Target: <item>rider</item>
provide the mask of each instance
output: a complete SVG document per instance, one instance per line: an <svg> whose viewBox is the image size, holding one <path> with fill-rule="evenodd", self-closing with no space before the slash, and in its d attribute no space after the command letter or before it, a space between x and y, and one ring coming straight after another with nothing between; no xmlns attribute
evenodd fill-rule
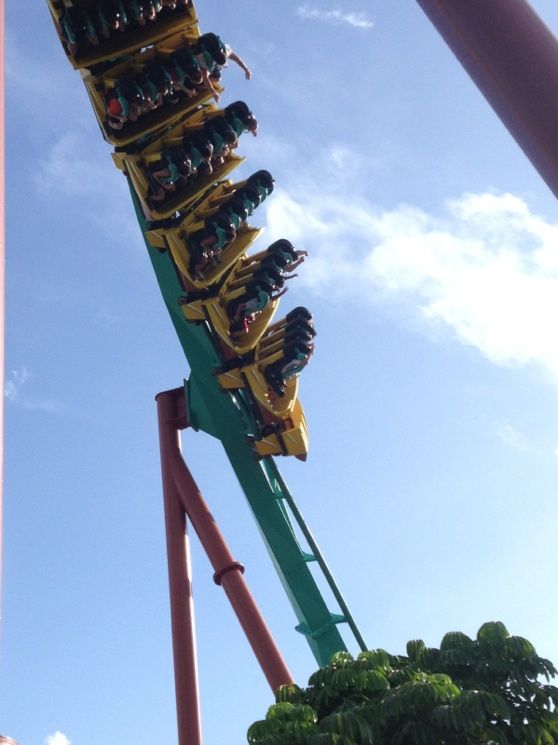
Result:
<svg viewBox="0 0 558 745"><path fill-rule="evenodd" d="M111 34L116 31L124 32L128 24L128 20L125 8L121 0L98 0L98 4L96 10L96 15L102 36L106 39L110 38Z"/></svg>
<svg viewBox="0 0 558 745"><path fill-rule="evenodd" d="M300 373L307 364L314 351L314 347L313 343L306 343L303 341L297 341L285 347L281 358L267 367L264 373L265 377L271 388L279 397L283 397L286 391L285 388L286 381Z"/></svg>
<svg viewBox="0 0 558 745"><path fill-rule="evenodd" d="M216 102L220 102L220 96L214 85L214 80L220 79L220 72L221 68L227 65L228 59L230 59L241 67L245 73L246 79L251 80L252 74L246 63L231 49L231 47L223 42L220 37L212 33L208 33L199 37L194 47L194 51L202 72L203 82L205 86L212 94Z"/></svg>
<svg viewBox="0 0 558 745"><path fill-rule="evenodd" d="M150 195L150 199L155 202L161 202L166 198L168 193L176 191L178 183L182 180L187 180L191 172L191 163L181 148L170 148L164 151L162 159L158 165L158 170L154 169L150 171L151 180L155 182L156 186Z"/></svg>
<svg viewBox="0 0 558 745"><path fill-rule="evenodd" d="M246 287L243 295L230 301L227 305L227 314L230 320L230 330L231 338L237 337L247 332L252 321L273 301L284 295L288 288L283 288L284 282L282 277L273 277L256 276Z"/></svg>

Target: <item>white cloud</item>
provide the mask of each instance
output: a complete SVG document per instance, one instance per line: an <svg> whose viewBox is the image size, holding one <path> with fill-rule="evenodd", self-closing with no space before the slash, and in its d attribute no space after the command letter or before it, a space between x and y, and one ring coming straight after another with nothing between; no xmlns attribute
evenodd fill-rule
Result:
<svg viewBox="0 0 558 745"><path fill-rule="evenodd" d="M11 370L7 379L5 382L4 393L6 399L13 402L18 399L21 388L29 378L29 374L25 367L18 370Z"/></svg>
<svg viewBox="0 0 558 745"><path fill-rule="evenodd" d="M48 736L45 740L44 745L71 745L71 741L62 733L57 731L52 735Z"/></svg>
<svg viewBox="0 0 558 745"><path fill-rule="evenodd" d="M141 242L141 235L138 228L125 178L112 162L110 150L105 142L98 137L93 141L87 132L83 133L76 130L68 130L55 139L38 162L33 177L34 183L42 198L53 202L53 209L60 210L60 195L66 198L66 210L71 199L75 202L72 208L94 223L113 241L117 238L121 242L135 246ZM141 256L140 252L134 251L135 255Z"/></svg>
<svg viewBox="0 0 558 745"><path fill-rule="evenodd" d="M352 153L348 148L338 145L331 148L329 152L329 160L332 166L338 171L344 172L352 165L353 161Z"/></svg>
<svg viewBox="0 0 558 745"><path fill-rule="evenodd" d="M91 143L87 137L74 130L70 130L63 133L46 152L34 175L35 182L40 191L46 194L57 192L69 197L96 198L105 198L111 196L109 189L120 185L113 176L110 159L110 151L99 142Z"/></svg>
<svg viewBox="0 0 558 745"><path fill-rule="evenodd" d="M316 20L331 23L335 25L347 24L355 28L364 29L370 29L373 25L364 12L348 12L338 9L325 10L308 4L304 4L297 7L297 13L301 18L309 20Z"/></svg>
<svg viewBox="0 0 558 745"><path fill-rule="evenodd" d="M22 390L25 385L32 377L26 368L22 368L10 371L5 382L4 389L4 395L6 400L13 404L30 411L58 412L61 408L61 403L50 399L33 398L26 395L22 395Z"/></svg>
<svg viewBox="0 0 558 745"><path fill-rule="evenodd" d="M503 443L512 449L521 451L525 451L529 449L529 443L526 437L514 427L510 423L499 425L498 430L498 436Z"/></svg>
<svg viewBox="0 0 558 745"><path fill-rule="evenodd" d="M110 146L102 139L85 89L79 75L70 66L62 49L58 44L58 58L33 58L35 63L30 70L26 61L29 57L28 43L9 32L7 39L6 72L9 104L19 110L22 130L28 129L29 141L37 147L38 156L33 156L33 168L29 179L42 199L51 203L54 219L65 219L69 213L79 213L99 226L108 237L135 245L141 242L125 179L112 163ZM41 127L37 128L36 119L39 110ZM131 252L135 255L143 256L139 251ZM57 36L52 28L53 42Z"/></svg>
<svg viewBox="0 0 558 745"><path fill-rule="evenodd" d="M511 194L469 194L446 202L444 217L436 217L414 206L404 205L388 210L353 196L306 190L295 200L288 191L277 190L267 209L270 238L287 236L304 248L311 249L311 258L300 277L318 294L361 304L391 303L404 307L426 329L450 329L461 342L475 347L494 363L502 365L537 364L556 377L558 373L558 335L556 329L558 314L558 226L533 214L523 200Z"/></svg>
<svg viewBox="0 0 558 745"><path fill-rule="evenodd" d="M46 54L33 40L20 38L12 30L8 30L6 37L6 78L7 104L13 112L14 108L18 110L18 128L28 129L32 140L36 142L48 140L68 122L75 121L76 113L82 110L87 97L78 74L71 68L61 47L56 50L57 56L53 57L51 53L56 44L56 33L53 26L48 32L52 34L53 41ZM31 55L33 59L33 66L27 63ZM37 126L37 116L39 112L40 127Z"/></svg>

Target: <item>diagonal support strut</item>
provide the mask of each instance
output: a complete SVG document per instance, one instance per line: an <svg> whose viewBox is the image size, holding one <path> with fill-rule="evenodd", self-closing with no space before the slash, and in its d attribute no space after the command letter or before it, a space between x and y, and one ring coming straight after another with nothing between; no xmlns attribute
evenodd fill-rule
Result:
<svg viewBox="0 0 558 745"><path fill-rule="evenodd" d="M293 683L293 679L250 592L243 577L244 567L234 559L182 456L179 431L189 426L185 407L183 387L160 393L156 396L158 415L169 573L169 579L179 745L202 745L199 705L194 613L191 592L191 579L186 518L190 521L214 569L214 581L223 588L270 686L274 692L283 684Z"/></svg>

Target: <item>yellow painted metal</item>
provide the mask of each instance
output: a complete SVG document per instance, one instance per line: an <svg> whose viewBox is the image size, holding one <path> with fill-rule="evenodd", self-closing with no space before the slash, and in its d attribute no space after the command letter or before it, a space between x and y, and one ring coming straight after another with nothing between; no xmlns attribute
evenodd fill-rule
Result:
<svg viewBox="0 0 558 745"><path fill-rule="evenodd" d="M162 220L172 216L177 212L189 208L210 188L227 177L235 169L246 159L230 152L223 164L215 168L212 174L200 177L191 185L187 185L171 195L161 205L150 205L148 200L149 184L148 170L150 166L160 161L164 150L180 146L184 135L201 129L205 121L222 113L209 103L189 115L173 126L163 135L156 138L147 145L138 153L113 152L112 156L115 165L129 176L143 209L145 217L150 220Z"/></svg>
<svg viewBox="0 0 558 745"><path fill-rule="evenodd" d="M269 455L291 455L296 457L300 460L306 460L308 452L308 431L305 416L301 405L297 398L292 412L287 419L282 420L277 432L255 441L254 447L258 455L262 457Z"/></svg>
<svg viewBox="0 0 558 745"><path fill-rule="evenodd" d="M250 325L248 331L238 340L231 338L230 329L230 320L226 312L226 303L241 294L242 290L235 290L232 294L227 293L228 277L217 297L199 300L186 304L182 306L185 318L190 321L208 320L216 333L229 348L237 355L244 355L253 349L265 331L276 312L279 301L272 301L261 311Z"/></svg>
<svg viewBox="0 0 558 745"><path fill-rule="evenodd" d="M205 122L213 117L223 112L211 103L207 103L194 112L186 116L179 122L170 127L166 132L158 137L151 138L147 144L141 148L140 154L145 158L150 158L154 159L160 152L164 148L176 147L180 145L183 137L187 132L193 132L201 128Z"/></svg>
<svg viewBox="0 0 558 745"><path fill-rule="evenodd" d="M187 211L178 218L172 222L172 227L157 228L147 234L154 237L156 235L162 238L175 234L182 238L186 237L190 233L202 227L205 216L212 212L216 201L231 194L234 186L232 181L228 179L214 184L211 188L202 193L197 201L192 203Z"/></svg>
<svg viewBox="0 0 558 745"><path fill-rule="evenodd" d="M124 146L133 142L140 138L168 127L203 104L208 103L212 97L211 91L205 89L191 98L187 98L175 104L166 103L157 109L142 115L137 121L126 123L123 129L115 130L107 125L104 97L113 90L119 78L126 76L134 77L139 74L147 63L157 57L164 63L164 59L189 42L195 40L199 34L194 34L191 28L162 41L149 48L140 50L130 57L108 68L98 77L86 72L83 79L104 138L110 143L117 146ZM213 87L221 93L224 88L215 82Z"/></svg>
<svg viewBox="0 0 558 745"><path fill-rule="evenodd" d="M182 275L198 289L204 289L218 282L244 254L249 247L264 230L248 226L244 226L239 229L236 239L219 254L219 263L211 265L205 273L203 279L199 279L191 275L189 269L190 255L186 236L180 234L180 230L174 229L153 231L148 234L148 238L153 246L157 248L168 248Z"/></svg>
<svg viewBox="0 0 558 745"><path fill-rule="evenodd" d="M265 418L267 428L275 430L254 442L255 449L259 456L274 455L293 455L304 460L308 451L308 433L305 416L298 397L298 375L285 381L285 396L278 396L270 387L265 377L266 367L282 357L282 344L286 323L285 318L269 327L255 348L252 361L238 368L234 368L218 374L218 382L223 390L232 390L242 388L247 388Z"/></svg>
<svg viewBox="0 0 558 745"><path fill-rule="evenodd" d="M298 376L294 376L285 382L285 395L280 397L271 390L265 378L265 369L269 364L281 358L281 352L278 352L261 362L257 361L248 364L240 369L227 371L218 375L218 381L223 389L228 390L247 387L260 405L270 413L280 418L284 418L292 414L297 405L298 381ZM256 347L256 355L258 350Z"/></svg>
<svg viewBox="0 0 558 745"><path fill-rule="evenodd" d="M253 396L264 409L275 416L283 418L292 414L296 407L298 388L298 374L285 381L285 396L278 396L269 386L265 377L265 371L268 366L282 358L283 352L282 348L287 319L283 319L268 328L261 337L254 350L254 359L242 367L224 372L218 375L219 382L223 389L231 389L245 387L249 388Z"/></svg>
<svg viewBox="0 0 558 745"><path fill-rule="evenodd" d="M70 62L75 69L88 68L105 61L131 54L142 48L147 47L175 34L187 30L193 39L200 36L197 14L192 3L188 8L177 9L172 13L144 26L132 27L107 39L101 38L98 46L91 47L81 53L72 54L68 49L65 43L61 25L61 20L65 7L72 6L87 9L95 5L89 0L74 0L70 3L63 0L47 0L51 15L62 45Z"/></svg>
<svg viewBox="0 0 558 745"><path fill-rule="evenodd" d="M190 274L190 262L191 256L188 244L188 236L204 227L204 220L216 211L235 191L246 183L246 180L235 184L229 180L219 183L206 191L195 205L170 228L158 228L148 232L147 237L152 246L159 249L168 249L181 273L196 289L204 289L218 282L238 261L264 230L246 225L241 226L235 239L219 253L219 263L212 264L204 273L203 280ZM198 320L203 319L203 315Z"/></svg>
<svg viewBox="0 0 558 745"><path fill-rule="evenodd" d="M253 395L261 406L274 415L283 419L290 415L294 409L297 400L298 386L298 376L294 376L285 381L285 392L283 396L278 396L275 392L271 390L264 374L265 369L271 361L275 361L281 357L281 353L277 353L269 362L252 364L243 369L243 373L246 379L247 386L249 387Z"/></svg>
<svg viewBox="0 0 558 745"><path fill-rule="evenodd" d="M290 394L288 403L282 415L279 411L269 412L275 415L268 419L267 428L276 430L261 438L254 441L253 445L258 455L263 457L269 455L293 455L305 458L308 452L308 433L306 421L302 406L296 395L296 381L289 381L286 394ZM223 390L232 390L247 387L260 404L268 403L264 389L268 386L260 374L258 382L253 372L255 365L250 365L240 369L233 369L218 375L219 384Z"/></svg>
<svg viewBox="0 0 558 745"><path fill-rule="evenodd" d="M276 312L279 300L271 300L266 307L256 315L255 319L250 323L248 331L239 338L231 337L230 325L231 321L226 312L227 304L242 296L258 268L266 252L260 252L259 258L243 256L237 260L234 267L225 278L216 295L211 297L198 299L185 303L182 307L186 319L190 321L208 320L218 335L235 354L243 355L256 347L256 359L259 360L257 370L252 371L251 367L246 368L253 379L252 384L255 390L260 391L267 388L267 384L260 373L265 367L280 358L280 340L284 322L268 328ZM288 385L286 394L276 402L271 401L268 394L255 395L271 413L282 415L293 405L285 406L285 402L290 399L290 388ZM264 335L267 340L259 352L257 345Z"/></svg>
<svg viewBox="0 0 558 745"><path fill-rule="evenodd" d="M159 152L148 159L136 156L132 156L119 153L113 154L116 156L123 155L122 161L125 166L121 169L128 173L141 203L146 218L150 220L161 220L171 217L177 212L186 209L217 182L229 175L232 171L244 162L245 158L230 154L223 164L215 168L212 174L197 178L195 182L178 191L157 207L149 205L147 196L149 187L147 170L148 164L159 161L163 153ZM117 158L114 157L114 161L118 164Z"/></svg>
<svg viewBox="0 0 558 745"><path fill-rule="evenodd" d="M232 390L245 387L245 381L242 376L241 368L234 368L221 373L217 376L220 386L224 390Z"/></svg>

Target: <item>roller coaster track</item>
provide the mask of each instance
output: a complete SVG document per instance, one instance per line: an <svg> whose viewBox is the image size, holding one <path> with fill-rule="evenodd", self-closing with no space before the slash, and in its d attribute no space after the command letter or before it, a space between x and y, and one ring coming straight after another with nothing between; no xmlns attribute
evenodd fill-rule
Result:
<svg viewBox="0 0 558 745"><path fill-rule="evenodd" d="M213 371L222 364L210 330L207 325L194 325L185 321L178 300L183 291L168 253L162 254L152 247L146 237L148 229L135 194L131 188L137 216L165 303L191 370L186 386L189 418L196 428L220 440L245 494L282 583L299 621L297 630L304 634L319 665L326 665L334 653L346 648L336 624L347 622L363 650L366 646L322 556L296 506L293 498L281 476L275 460L268 456L257 462L247 440L257 432L258 426L246 393L241 390L233 394L222 391ZM316 563L338 601L341 613L335 614L330 611L309 567L310 562ZM309 544L309 552L302 549L289 517L289 510Z"/></svg>
<svg viewBox="0 0 558 745"><path fill-rule="evenodd" d="M185 295L184 274L180 272L171 252L153 239L154 222L146 216L145 200L126 166L126 156L134 151L129 142L118 148L114 159L126 174L138 222L167 308L190 368L190 376L183 387L189 422L193 427L219 439L245 494L266 546L298 620L297 630L304 635L319 665L326 665L333 654L346 648L338 626L346 623L361 650L366 646L329 569L271 455L255 452L254 443L262 440L262 425L260 412L247 386L225 391L215 373L224 365L223 346L209 322L193 323L187 320L181 304ZM62 0L48 0L52 16L70 61L86 75L90 68L99 82L113 65L156 42L160 45L179 30L169 14L162 19L167 24L163 32L154 24L151 38L145 38L145 28L136 30L136 38L127 45L115 37L104 44L110 47L111 60L106 52L102 55L103 43L88 50L81 60L69 48L63 25L68 10ZM188 126L191 111L143 135L143 141L153 146L173 127ZM186 219L195 212L199 199L217 186L212 179L189 204L179 209L180 217ZM328 586L338 606L334 612L329 609L315 574L323 585ZM201 36L196 20L188 26L189 40ZM99 100L95 98L95 90L90 81L88 91L99 119ZM73 5L87 10L95 6L93 0L75 0ZM205 102L201 99L196 111L204 116ZM195 16L194 8L190 5L189 14Z"/></svg>

